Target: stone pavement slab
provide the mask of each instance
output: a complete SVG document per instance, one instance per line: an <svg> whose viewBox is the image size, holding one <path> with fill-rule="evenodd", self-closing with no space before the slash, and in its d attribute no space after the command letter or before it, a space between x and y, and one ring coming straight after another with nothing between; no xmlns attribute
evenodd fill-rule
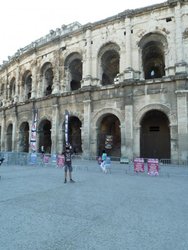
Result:
<svg viewBox="0 0 188 250"><path fill-rule="evenodd" d="M62 169L51 167L17 166L0 166L0 173L1 177L0 184L0 250L98 250L188 250L188 173L187 168L166 168L161 171L161 175L154 177L140 174L136 175L125 165L112 164L112 174L102 174L94 161L75 161L73 164L74 168L73 177L77 183L63 183L64 174Z"/></svg>

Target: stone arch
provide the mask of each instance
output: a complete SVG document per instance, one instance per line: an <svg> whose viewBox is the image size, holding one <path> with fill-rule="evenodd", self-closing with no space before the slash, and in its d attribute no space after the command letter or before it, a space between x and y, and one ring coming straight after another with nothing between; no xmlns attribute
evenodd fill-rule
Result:
<svg viewBox="0 0 188 250"><path fill-rule="evenodd" d="M42 84L42 96L47 96L52 94L53 87L53 83L54 75L52 64L51 62L45 62L42 66L40 72L41 72L40 77L41 78L40 81Z"/></svg>
<svg viewBox="0 0 188 250"><path fill-rule="evenodd" d="M67 89L69 91L73 91L81 88L81 82L83 75L82 71L83 72L82 56L80 53L76 52L73 52L66 57L64 65L65 69L65 73Z"/></svg>
<svg viewBox="0 0 188 250"><path fill-rule="evenodd" d="M166 59L165 56L167 49L167 42L166 38L163 34L156 32L151 32L147 34L140 40L139 45L141 53L140 56L141 56L142 68L143 74L145 79L162 78L165 74L165 63Z"/></svg>
<svg viewBox="0 0 188 250"><path fill-rule="evenodd" d="M95 139L97 145L96 152L97 155L100 155L103 149L106 149L107 153L113 157L117 159L121 156L121 131L120 127L123 121L123 117L121 113L117 110L108 108L101 110L94 115L92 119L94 124L96 124L96 128L92 132L92 136L94 141Z"/></svg>
<svg viewBox="0 0 188 250"><path fill-rule="evenodd" d="M31 98L32 84L32 74L30 70L26 70L23 75L22 78L22 92L24 100L27 100Z"/></svg>
<svg viewBox="0 0 188 250"><path fill-rule="evenodd" d="M145 113L146 113L151 110L158 110L166 114L169 120L170 124L175 122L175 121L173 122L173 117L170 112L170 109L166 106L162 104L150 104L140 109L137 113L136 118L135 116L135 121L134 125L135 127L139 127L140 125L141 119L144 117Z"/></svg>
<svg viewBox="0 0 188 250"><path fill-rule="evenodd" d="M12 150L12 143L13 129L13 124L11 123L9 123L7 127L7 139L6 137L7 141L7 151L11 152Z"/></svg>
<svg viewBox="0 0 188 250"><path fill-rule="evenodd" d="M101 84L104 85L109 85L113 84L115 79L119 73L120 59L120 48L116 43L112 42L108 42L101 47L98 53L98 65L99 79L101 80Z"/></svg>
<svg viewBox="0 0 188 250"><path fill-rule="evenodd" d="M29 123L25 121L21 123L19 127L19 151L22 152L29 152Z"/></svg>
<svg viewBox="0 0 188 250"><path fill-rule="evenodd" d="M16 88L16 81L15 77L11 77L13 78L10 80L9 95L9 98L13 103L15 94Z"/></svg>
<svg viewBox="0 0 188 250"><path fill-rule="evenodd" d="M52 142L51 135L51 131L52 125L50 120L46 118L42 118L38 124L38 152L42 152L42 146L43 148L45 153L51 153Z"/></svg>
<svg viewBox="0 0 188 250"><path fill-rule="evenodd" d="M171 142L170 119L170 112L169 108L163 105L157 104L153 104L145 107L141 110L137 113L139 113L137 117L136 118L136 125L139 126L139 130L140 134L139 133L140 149L140 157L147 158L170 159L171 155Z"/></svg>

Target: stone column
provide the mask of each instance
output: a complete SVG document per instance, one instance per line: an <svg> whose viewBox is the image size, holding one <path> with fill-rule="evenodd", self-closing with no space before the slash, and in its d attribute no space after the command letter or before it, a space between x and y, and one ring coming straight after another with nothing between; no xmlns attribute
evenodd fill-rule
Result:
<svg viewBox="0 0 188 250"><path fill-rule="evenodd" d="M132 160L133 156L133 106L131 105L126 105L125 108L125 139L125 153L127 158L131 160Z"/></svg>
<svg viewBox="0 0 188 250"><path fill-rule="evenodd" d="M60 86L59 72L60 58L59 51L58 49L55 53L55 57L54 68L54 73L53 71L54 75L53 84L53 89L52 94L55 94L59 93L60 88L59 84Z"/></svg>
<svg viewBox="0 0 188 250"><path fill-rule="evenodd" d="M5 144L6 136L6 115L4 110L2 113L1 131L1 151L5 151L6 149L6 142Z"/></svg>
<svg viewBox="0 0 188 250"><path fill-rule="evenodd" d="M176 74L178 73L182 73L186 72L186 65L187 65L184 60L184 50L183 45L182 28L181 8L180 3L177 3L177 6L175 8L175 34L176 54Z"/></svg>
<svg viewBox="0 0 188 250"><path fill-rule="evenodd" d="M89 28L86 32L85 47L86 47L85 58L83 58L83 78L82 87L85 86L90 86L91 84L91 31Z"/></svg>
<svg viewBox="0 0 188 250"><path fill-rule="evenodd" d="M136 127L134 127L134 132L133 147L133 158L135 157L139 157L140 155L140 128L142 127L138 126Z"/></svg>
<svg viewBox="0 0 188 250"><path fill-rule="evenodd" d="M176 91L177 97L177 109L178 133L178 137L179 155L179 159L180 163L182 161L188 160L188 116L187 118L188 110L188 90L178 90L180 91Z"/></svg>
<svg viewBox="0 0 188 250"><path fill-rule="evenodd" d="M19 98L19 87L20 83L19 85L20 81L19 66L20 65L17 65L16 72L16 79L15 94L15 102L18 102Z"/></svg>
<svg viewBox="0 0 188 250"><path fill-rule="evenodd" d="M32 65L32 86L31 95L31 99L36 98L37 86L37 72L36 74L37 68L37 60L35 59L32 64L31 67Z"/></svg>
<svg viewBox="0 0 188 250"><path fill-rule="evenodd" d="M13 124L12 139L12 151L17 151L17 127L18 119L17 110L17 106L15 106L15 110L13 112L14 115L12 116L14 117Z"/></svg>
<svg viewBox="0 0 188 250"><path fill-rule="evenodd" d="M89 157L91 152L90 151L90 139L91 137L90 132L91 116L91 100L85 100L84 103L84 124L82 126L82 139L83 155L85 157Z"/></svg>
<svg viewBox="0 0 188 250"><path fill-rule="evenodd" d="M51 154L57 153L58 136L59 134L58 128L59 120L59 106L57 101L59 100L56 100L56 103L53 104L52 109L52 124L51 135L52 145L51 150Z"/></svg>
<svg viewBox="0 0 188 250"><path fill-rule="evenodd" d="M131 28L132 30L131 24L131 20L132 19L128 18L125 20L126 32L125 40L126 42L126 55L125 60L124 75L124 79L130 79L134 78L134 73L132 67L132 56L131 39Z"/></svg>

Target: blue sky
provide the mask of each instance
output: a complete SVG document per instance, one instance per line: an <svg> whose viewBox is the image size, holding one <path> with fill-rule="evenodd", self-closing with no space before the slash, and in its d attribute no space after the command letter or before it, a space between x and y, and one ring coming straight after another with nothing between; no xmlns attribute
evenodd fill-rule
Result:
<svg viewBox="0 0 188 250"><path fill-rule="evenodd" d="M68 24L77 21L82 24L98 21L128 9L134 9L151 5L164 2L163 0L133 0L129 1L117 0L113 1L105 0L96 0L92 1L84 0L74 0L70 1L54 0L50 2L41 0L24 1L24 0L12 0L8 1L2 1L1 6L0 20L1 32L0 61L2 65L3 60L7 60L8 56L12 56L20 48L22 48L34 41L47 34L52 29L60 28L64 24Z"/></svg>

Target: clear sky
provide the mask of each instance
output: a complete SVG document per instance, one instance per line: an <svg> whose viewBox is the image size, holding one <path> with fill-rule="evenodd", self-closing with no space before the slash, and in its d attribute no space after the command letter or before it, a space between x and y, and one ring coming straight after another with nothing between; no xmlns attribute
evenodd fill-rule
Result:
<svg viewBox="0 0 188 250"><path fill-rule="evenodd" d="M115 15L128 9L134 9L148 6L159 3L165 2L168 0L117 0L113 1L107 0L56 0L51 1L37 0L14 0L4 1L2 0L0 7L0 29L1 33L0 54L0 64L10 56L14 55L18 49L22 48L43 36L47 35L51 29L56 30L54 29L59 28L64 24L68 24L77 21L83 25L89 22L99 21L108 17Z"/></svg>

